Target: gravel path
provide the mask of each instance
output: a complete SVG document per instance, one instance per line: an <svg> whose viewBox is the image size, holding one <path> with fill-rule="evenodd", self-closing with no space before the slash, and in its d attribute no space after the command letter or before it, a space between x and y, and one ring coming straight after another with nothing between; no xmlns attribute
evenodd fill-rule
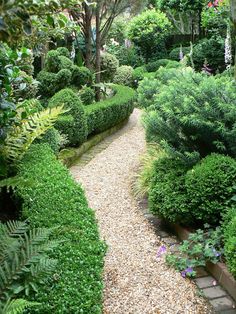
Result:
<svg viewBox="0 0 236 314"><path fill-rule="evenodd" d="M105 285L104 296L104 314L150 314L154 313L173 314L183 313L206 314L212 313L207 302L202 298L198 296L194 284L184 279L175 271L166 266L164 259L157 259L157 251L161 243L154 231L142 214L130 191L130 182L139 162L139 158L145 149L144 131L138 122L140 115L140 111L136 109L132 115L128 124L120 133L119 137L114 137L114 141L85 166L73 166L71 171L76 180L80 182L85 189L90 206L96 210L96 216L99 224L101 236L107 243L109 248L106 256L104 276Z"/></svg>

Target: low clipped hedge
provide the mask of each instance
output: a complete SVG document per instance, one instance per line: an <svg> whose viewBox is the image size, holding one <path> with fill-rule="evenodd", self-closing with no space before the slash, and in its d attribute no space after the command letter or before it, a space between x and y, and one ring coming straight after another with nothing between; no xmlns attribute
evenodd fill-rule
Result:
<svg viewBox="0 0 236 314"><path fill-rule="evenodd" d="M107 99L91 105L85 107L85 111L87 116L88 134L93 134L97 133L102 132L110 128L128 118L132 112L134 108L134 102L136 94L134 90L131 88L124 86L115 85L111 84L111 87L116 94L112 97Z"/></svg>
<svg viewBox="0 0 236 314"><path fill-rule="evenodd" d="M224 248L225 252L224 253L226 260L226 262L230 271L236 279L236 208L235 206L230 210L228 212L224 218L223 230L224 234Z"/></svg>
<svg viewBox="0 0 236 314"><path fill-rule="evenodd" d="M19 176L25 179L31 180L33 184L27 187L19 187L17 193L22 202L22 212L23 218L28 220L31 225L35 227L46 227L50 228L57 227L53 233L53 238L63 242L51 252L52 257L58 260L55 272L41 287L37 293L30 297L41 303L41 305L30 310L30 314L37 313L44 314L53 313L57 314L62 313L90 313L98 314L102 313L102 291L103 287L102 280L103 261L105 250L104 243L100 241L94 213L88 206L84 193L80 186L74 182L68 171L56 158L47 144L37 144L32 146L25 156L19 170Z"/></svg>

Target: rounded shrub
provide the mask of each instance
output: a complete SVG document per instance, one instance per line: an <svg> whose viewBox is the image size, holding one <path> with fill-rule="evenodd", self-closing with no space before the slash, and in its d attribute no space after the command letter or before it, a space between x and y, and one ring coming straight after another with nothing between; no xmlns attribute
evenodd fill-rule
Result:
<svg viewBox="0 0 236 314"><path fill-rule="evenodd" d="M84 85L89 85L92 83L93 77L92 73L88 68L84 67L80 67L76 65L75 64L72 68L72 84L80 88L81 87Z"/></svg>
<svg viewBox="0 0 236 314"><path fill-rule="evenodd" d="M108 53L103 53L101 56L101 77L103 81L112 81L117 70L119 66L119 62L117 58L113 55Z"/></svg>
<svg viewBox="0 0 236 314"><path fill-rule="evenodd" d="M187 204L185 184L185 175L188 169L185 163L181 160L165 156L160 158L154 163L154 168L153 177L151 181L149 192L149 200L150 210L155 214L171 222L179 222L183 223L187 222L191 222L191 216L189 213Z"/></svg>
<svg viewBox="0 0 236 314"><path fill-rule="evenodd" d="M69 144L73 146L78 145L82 143L86 140L88 133L86 114L85 113L80 99L71 89L67 88L60 91L53 96L49 102L49 107L55 107L64 104L64 108L69 110L69 112L64 114L66 115L57 121L56 125L56 129L57 128L64 134L68 136Z"/></svg>
<svg viewBox="0 0 236 314"><path fill-rule="evenodd" d="M205 158L186 174L185 184L187 193L188 203L189 210L196 221L212 224L218 224L223 214L226 212L230 205L230 200L234 194L233 186L235 185L236 179L236 161L230 157L218 154L211 154Z"/></svg>
<svg viewBox="0 0 236 314"><path fill-rule="evenodd" d="M51 50L47 53L45 61L45 66L44 70L48 72L56 73L58 72L58 68L59 58L60 54L55 50Z"/></svg>
<svg viewBox="0 0 236 314"><path fill-rule="evenodd" d="M83 104L84 105L88 105L92 104L95 100L95 94L94 90L91 87L85 86L79 91L79 95L81 100Z"/></svg>
<svg viewBox="0 0 236 314"><path fill-rule="evenodd" d="M172 49L170 53L169 54L169 58L172 60L176 61L180 61L180 56L181 48L179 47ZM190 53L190 47L182 47L183 56L184 56Z"/></svg>
<svg viewBox="0 0 236 314"><path fill-rule="evenodd" d="M113 80L114 83L121 85L132 86L133 84L133 71L134 71L132 67L130 66L122 66L118 68Z"/></svg>
<svg viewBox="0 0 236 314"><path fill-rule="evenodd" d="M227 265L229 269L229 270L236 279L236 210L235 206L227 212L224 218L223 228L224 236L224 253L226 260Z"/></svg>
<svg viewBox="0 0 236 314"><path fill-rule="evenodd" d="M56 50L60 56L63 56L69 59L70 59L70 54L69 50L65 47L60 47L56 49Z"/></svg>
<svg viewBox="0 0 236 314"><path fill-rule="evenodd" d="M58 153L60 148L61 136L58 130L54 128L51 128L42 136L40 140L37 141L40 143L47 143L56 155Z"/></svg>
<svg viewBox="0 0 236 314"><path fill-rule="evenodd" d="M57 71L59 71L63 69L66 69L72 71L73 67L73 62L71 60L64 56L59 56L58 59L59 63L58 61L58 66Z"/></svg>

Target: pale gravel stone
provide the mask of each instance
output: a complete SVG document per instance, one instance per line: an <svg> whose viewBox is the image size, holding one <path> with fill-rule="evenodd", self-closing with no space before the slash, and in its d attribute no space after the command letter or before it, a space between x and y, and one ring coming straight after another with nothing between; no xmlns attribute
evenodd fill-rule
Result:
<svg viewBox="0 0 236 314"><path fill-rule="evenodd" d="M75 166L71 168L72 175L83 185L90 205L96 212L101 235L108 245L108 250L105 261L104 279L105 283L104 296L104 314L206 314L213 313L207 301L203 298L196 295L197 290L195 285L189 280L183 279L180 274L167 266L163 258L157 259L156 255L159 247L162 244L152 228L139 209L130 192L130 181L139 162L140 155L145 151L145 143L144 132L139 122L140 111L135 109L127 126L123 129L118 138L114 136L114 141L85 166Z"/></svg>

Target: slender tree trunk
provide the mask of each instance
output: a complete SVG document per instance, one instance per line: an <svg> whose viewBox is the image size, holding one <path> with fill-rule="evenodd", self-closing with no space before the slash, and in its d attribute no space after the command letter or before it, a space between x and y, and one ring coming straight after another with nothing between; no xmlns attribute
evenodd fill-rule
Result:
<svg viewBox="0 0 236 314"><path fill-rule="evenodd" d="M236 40L235 36L236 38L236 0L232 0L230 1L231 9L231 19L233 23L233 27L234 41L234 47L235 45ZM235 52L234 69L234 77L236 81L236 63L235 65L236 59L236 47L235 47L234 48Z"/></svg>
<svg viewBox="0 0 236 314"><path fill-rule="evenodd" d="M101 5L101 0L99 0L97 1L96 14L96 84L100 84L101 80L101 73L100 75L101 69L101 29L100 31L101 25L100 17ZM98 86L96 89L96 100L99 101L100 99L100 89Z"/></svg>
<svg viewBox="0 0 236 314"><path fill-rule="evenodd" d="M92 54L92 41L91 30L92 12L92 8L86 4L84 3L85 21L85 61L86 67L90 68L90 69L92 68L91 64Z"/></svg>

